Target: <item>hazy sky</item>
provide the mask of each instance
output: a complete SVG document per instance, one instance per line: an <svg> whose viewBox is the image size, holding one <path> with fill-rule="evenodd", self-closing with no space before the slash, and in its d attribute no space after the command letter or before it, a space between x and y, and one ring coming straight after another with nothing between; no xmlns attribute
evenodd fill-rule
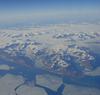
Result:
<svg viewBox="0 0 100 95"><path fill-rule="evenodd" d="M40 22L45 21L49 22L49 21L53 22L51 21L59 21L57 22L72 19L86 19L84 18L89 19L90 17L90 19L94 18L92 19L99 19L100 17L100 0L0 0L0 23L4 23L21 22L27 21Z"/></svg>

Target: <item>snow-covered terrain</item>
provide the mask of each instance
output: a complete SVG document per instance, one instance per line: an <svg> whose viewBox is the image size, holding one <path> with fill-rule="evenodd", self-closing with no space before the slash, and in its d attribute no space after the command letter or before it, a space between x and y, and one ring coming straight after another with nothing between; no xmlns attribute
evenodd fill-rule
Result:
<svg viewBox="0 0 100 95"><path fill-rule="evenodd" d="M5 70L9 72L11 70L13 70L17 67L13 65L16 64L26 67L33 68L34 65L38 68L60 75L72 77L77 77L77 76L81 77L85 75L96 76L96 75L100 76L100 73L98 73L99 70L95 73L97 67L95 67L100 65L96 63L96 54L95 56L93 51L92 53L91 50L89 43L96 42L100 45L100 25L92 24L80 24L82 25L74 24L63 24L61 25L56 25L42 26L25 29L1 29L0 32L0 71L5 71ZM31 94L28 93L27 95L33 95L33 91L31 89L31 88L24 85L20 91L20 89L18 89L18 93L22 93L21 95L25 95L23 93L26 89L30 89L29 92L32 92ZM0 92L2 87L1 86L2 79L3 77L0 80ZM9 64L3 62L2 60L9 61ZM81 95L89 95L88 91L87 90L87 94L79 94ZM21 73L24 72L18 69L20 74ZM31 61L26 61L28 57ZM45 90L42 89L43 91L39 90L39 91L43 92ZM37 90L39 88L33 88ZM64 91L64 95L65 95L66 91ZM49 86L51 85L47 83L46 85L50 85ZM56 85L59 87L60 83L59 85ZM41 82L37 82L40 83L41 85ZM25 86L25 89L24 90L24 86ZM42 95L46 95L46 92L45 94ZM27 72L29 71L27 70L26 70ZM67 88L68 87L64 88L67 89ZM73 95L73 93L71 93L72 95ZM76 95L78 95L78 94L74 94ZM96 66L94 65L97 64ZM83 89L85 88L80 88ZM6 94L1 94L4 95ZM16 94L11 94L14 95Z"/></svg>
<svg viewBox="0 0 100 95"><path fill-rule="evenodd" d="M97 25L60 25L56 25L54 26L49 26L43 27L33 28L25 30L0 30L0 49L4 51L13 56L15 56L19 53L28 57L32 57L33 58L35 56L41 58L39 57L43 57L49 56L49 64L50 62L51 64L51 68L53 68L57 62L58 67L67 67L72 64L69 61L73 59L70 59L73 57L78 60L76 60L78 64L78 65L83 66L85 70L89 70L88 65L92 64L90 62L90 61L96 59L92 55L87 52L89 51L84 50L79 47L79 44L84 44L85 41L90 41L94 39L100 38L100 32L99 34L100 27ZM39 52L43 53L45 53L38 56L35 55ZM46 61L44 57L41 60L44 61L44 60L47 62L48 59ZM65 59L61 57L66 56L66 59ZM50 56L54 55L55 56L51 57ZM67 61L68 60L68 63Z"/></svg>

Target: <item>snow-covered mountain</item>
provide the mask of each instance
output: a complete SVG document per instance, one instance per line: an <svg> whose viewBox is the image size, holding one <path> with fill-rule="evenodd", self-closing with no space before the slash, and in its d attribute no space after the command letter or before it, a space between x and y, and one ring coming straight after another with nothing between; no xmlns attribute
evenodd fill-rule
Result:
<svg viewBox="0 0 100 95"><path fill-rule="evenodd" d="M55 25L43 26L33 27L22 29L17 28L11 29L0 29L0 90L2 94L3 95L7 94L18 95L41 95L47 95L46 89L52 93L58 95L59 91L65 95L70 92L71 93L79 94L86 95L99 95L100 90L99 80L100 82L100 51L100 29L99 25L91 24L80 24L82 25L74 24L62 24L60 25Z"/></svg>
<svg viewBox="0 0 100 95"><path fill-rule="evenodd" d="M94 40L100 39L100 31L99 33L100 28L99 25L69 25L66 24L62 25L56 25L35 27L33 28L22 30L18 29L14 30L6 29L1 29L0 32L0 51L6 52L7 53L11 56L18 56L18 55L27 57L31 59L31 60L35 60L36 67L37 66L54 71L55 72L62 72L64 73L69 71L72 72L78 71L83 73L89 71L90 71L94 68L93 67L92 65L94 64L95 56L90 53L90 49L83 46L80 46L88 42L90 42Z"/></svg>

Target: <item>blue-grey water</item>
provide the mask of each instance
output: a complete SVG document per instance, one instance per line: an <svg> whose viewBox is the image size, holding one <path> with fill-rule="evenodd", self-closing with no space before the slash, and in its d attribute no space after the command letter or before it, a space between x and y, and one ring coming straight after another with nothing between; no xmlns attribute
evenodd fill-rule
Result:
<svg viewBox="0 0 100 95"><path fill-rule="evenodd" d="M57 74L54 74L45 70L41 68L35 67L34 64L36 64L35 61L32 60L22 55L18 54L15 59L15 57L10 57L10 55L9 55L1 50L0 53L0 64L4 64L4 63L10 66L12 66L15 68L7 71L8 70L0 70L0 76L2 77L7 74L9 73L10 74L17 75L15 76L20 75L26 80L23 81L25 81L24 83L19 85L19 86L14 89L17 90L21 85L26 84L29 82L35 81L34 82L35 86L38 87L43 88L48 95L62 95L62 93L64 89L65 85L64 84L70 84L86 87L95 88L100 89L100 78L99 74L98 76L93 76L85 75L82 77L77 77L77 76L73 78L74 77L66 76L61 76ZM62 83L60 87L59 86L57 91L55 91L51 90L51 89L44 86L42 86L38 84L36 84L36 76L38 75L42 75L45 74L54 75L63 79L63 85ZM95 69L100 66L100 54L96 53L93 52L92 55L93 53L96 59L95 60L95 64L93 64L93 66L94 68L92 69ZM78 65L75 65L73 60L70 61L74 64L72 64L73 67L69 69L73 71L74 70L76 70L78 72L82 71L80 70L81 69L76 66ZM17 60L24 60L25 63L23 64L19 64ZM15 63L9 60L11 59L15 60Z"/></svg>

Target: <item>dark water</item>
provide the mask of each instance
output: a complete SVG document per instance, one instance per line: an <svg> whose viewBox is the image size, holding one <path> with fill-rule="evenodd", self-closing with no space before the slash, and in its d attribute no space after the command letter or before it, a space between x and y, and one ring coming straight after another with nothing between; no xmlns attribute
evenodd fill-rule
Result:
<svg viewBox="0 0 100 95"><path fill-rule="evenodd" d="M13 69L8 71L2 70L0 70L0 76L2 77L7 74L9 73L10 74L17 75L15 76L20 75L25 79L23 84L21 84L15 88L15 91L21 87L19 86L21 86L28 83L29 82L30 82L34 81L34 85L37 87L43 88L46 92L49 95L62 95L62 93L64 89L65 85L64 84L70 84L82 86L86 87L90 87L91 89L91 87L100 89L100 84L99 86L100 80L100 76L90 76L78 77L76 76L75 78L71 78L69 75L69 77L65 76L66 77L59 76L60 77L63 79L63 85L62 83L60 87L59 86L57 91L54 91L46 87L40 85L36 83L36 76L38 75L42 75L46 74L53 75L53 74L44 70L41 69L43 68L38 68L34 66L35 62L34 60L34 62L28 58L27 58L23 56L15 56L17 57L12 59L16 61L15 63L9 60L9 58L10 58L12 57L7 57L9 56L4 54L2 55L6 57L4 57L0 56L0 64L4 64L4 63L10 66L12 66L15 68ZM25 63L21 64L17 63L18 62L17 60L19 59L24 60ZM97 61L98 62L100 60L98 56ZM59 77L58 76L58 75L55 74L55 76Z"/></svg>

